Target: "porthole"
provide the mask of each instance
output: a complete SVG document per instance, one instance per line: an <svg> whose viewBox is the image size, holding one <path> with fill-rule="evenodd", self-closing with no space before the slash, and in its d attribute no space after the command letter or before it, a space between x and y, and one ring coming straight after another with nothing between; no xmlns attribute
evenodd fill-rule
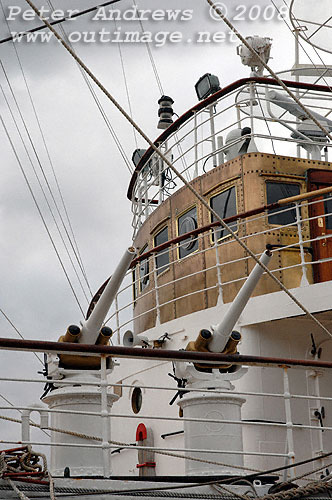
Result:
<svg viewBox="0 0 332 500"><path fill-rule="evenodd" d="M192 231L196 229L196 221L193 217L189 216L188 216L182 220L179 226L179 234L181 235ZM195 245L195 241L192 237L187 239L182 246L184 250L188 251L192 249Z"/></svg>
<svg viewBox="0 0 332 500"><path fill-rule="evenodd" d="M178 226L178 235L180 236L186 233L194 231L197 227L197 210L195 206L188 211L183 214L179 217L177 222ZM191 236L179 244L179 257L180 259L192 253L198 249L198 242L197 237Z"/></svg>
<svg viewBox="0 0 332 500"><path fill-rule="evenodd" d="M139 270L140 272L141 282L144 287L149 283L149 263L148 259L144 259L146 260L141 261Z"/></svg>
<svg viewBox="0 0 332 500"><path fill-rule="evenodd" d="M149 284L150 280L149 259L149 258L142 260L139 265L139 290L142 292ZM148 245L145 245L140 252L140 256L148 251Z"/></svg>
<svg viewBox="0 0 332 500"><path fill-rule="evenodd" d="M141 409L142 405L142 391L139 387L135 387L132 393L131 399L132 409L135 414L138 414Z"/></svg>

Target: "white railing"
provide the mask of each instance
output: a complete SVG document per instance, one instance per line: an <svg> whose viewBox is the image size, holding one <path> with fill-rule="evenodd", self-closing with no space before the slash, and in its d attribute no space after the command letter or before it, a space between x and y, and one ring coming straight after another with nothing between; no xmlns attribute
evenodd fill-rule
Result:
<svg viewBox="0 0 332 500"><path fill-rule="evenodd" d="M127 389L136 388L133 384L116 384L109 380L114 379L115 375L106 375L106 355L101 355L100 380L96 379L87 382L83 371L81 379L75 379L75 386L93 386L101 388L100 411L90 411L50 409L43 405L23 406L0 405L0 419L11 424L21 424L21 431L18 439L8 439L2 432L0 441L2 450L8 445L29 445L36 449L47 447L52 448L56 447L84 449L99 449L103 458L105 478L109 476L111 455L111 451L120 448L136 452L147 447L117 441L120 427L116 427L117 421L121 427L122 419L133 420L134 429L138 419L155 424L155 430L160 433L164 422L181 423L186 422L198 422L209 424L240 425L246 435L254 428L279 429L284 431L285 454L272 449L268 452L260 451L257 444L256 449L245 449L241 451L232 451L232 453L249 457L265 457L285 459L288 464L295 463L296 459L294 444L294 430L304 431L303 440L306 431L317 433L331 433L332 427L324 425L317 416L314 424L305 423L312 420L310 412L307 416L303 415L303 422L294 423L292 401L303 400L317 404L332 402L332 398L318 393L313 396L309 394L293 394L290 389L291 369L296 368L297 373L296 377L299 381L298 372L299 368L305 388L308 371L327 369L327 367L319 367L319 361L312 362L312 368L300 360L293 366L287 366L287 360L275 359L268 362L259 358L252 362L246 361L249 371L246 377L250 379L250 371L257 366L266 366L265 369L281 371L283 379L283 390L279 392L242 391L238 389L231 392L232 396L245 396L248 405L251 398L263 398L275 407L277 413L283 407L284 422L274 422L234 420L219 418L182 418L174 416L174 412L171 407L168 415L160 415L153 413L136 415L118 412L115 405L110 413L108 409L107 392L117 387ZM92 416L100 420L100 436L82 436L74 432L70 428L62 429L52 427L49 423L49 417L54 414L63 415L74 415L80 418ZM210 453L212 461L214 453L228 455L231 451L223 448L217 450L184 448L181 444L183 439L179 437L175 446L161 446L159 438L156 445L150 448L154 452L169 452L169 459L172 460L172 451L175 458L179 458L178 454ZM63 434L63 440L57 442L30 438L31 414L40 413L40 425L34 423L34 427ZM46 380L39 378L6 377L0 376L4 392L8 386L25 384L27 392L30 384L44 384ZM141 384L140 388L150 392L158 398L162 392L174 392L178 389L167 384L161 385ZM88 441L77 443L65 439L69 432ZM230 391L210 389L211 394L229 395ZM197 393L206 393L206 389L193 389L187 386L185 391ZM71 386L74 382L64 379L60 383L64 386ZM308 448L307 457L313 456L315 451ZM122 356L131 358L133 356L124 352ZM290 477L294 477L294 470L290 468ZM1 425L2 431L8 430L7 426ZM112 421L112 434L110 434L110 421ZM139 358L135 355L135 359L139 364ZM165 366L165 376L169 367ZM16 349L20 350L19 340ZM170 353L169 361L173 360Z"/></svg>
<svg viewBox="0 0 332 500"><path fill-rule="evenodd" d="M234 150L239 149L248 138L248 152L258 151L264 153L302 157L328 161L328 153L331 146L326 137L308 133L307 136L298 130L301 123L295 116L281 108L270 99L268 92L276 89L280 95L289 99L286 93L276 85L250 81L218 98L213 103L188 114L188 118L173 132L171 131L159 145L161 150L183 176L189 181L234 157ZM134 234L155 208L178 189L182 187L182 183L154 152L145 164L141 166L131 192ZM304 105L311 111L319 114L322 118L322 124L329 129L323 119L330 114L330 93L315 89L313 85L311 89L299 89L299 97ZM246 127L250 128L244 136L232 138L227 134ZM318 132L322 132L316 127Z"/></svg>
<svg viewBox="0 0 332 500"><path fill-rule="evenodd" d="M217 242L216 234L217 228L211 228L197 235L198 248L194 255L204 255L214 249L215 259L213 264L205 268L194 269L186 274L174 279L161 283L156 271L156 252L152 249L147 257L148 265L148 271L145 276L150 285L141 291L140 261L129 273L117 297L117 302L112 307L107 323L118 335L119 344L123 333L128 329L135 329L133 322L147 315L154 313L156 317L156 326L160 321L162 307L187 297L211 290L218 290L218 303L223 303L223 290L229 285L236 283L242 284L247 276L235 278L227 281L222 279L223 270L235 265L250 261L250 256L227 261L223 261L222 257L224 248L234 243L234 239L228 236ZM292 242L279 248L272 248L273 253L280 255L287 250L294 249L299 252L299 262L270 269L275 274L281 271L299 270L301 286L309 285L308 270L312 270L314 265L318 265L323 262L332 261L332 257L323 259L314 259L312 252L312 244L323 239L327 241L331 238L332 234L311 238L309 230L303 233L303 227L320 218L324 219L332 215L328 213L318 216L304 217L303 213L322 201L316 200L295 202L292 207L280 209L272 215L293 211L296 217L294 223L280 226L272 226L266 223L269 214L265 212L243 220L239 219L236 223L240 237L250 248L256 239L261 240L272 231L277 234L281 229L284 236L287 236L287 230L291 230ZM193 291L189 290L184 294L178 295L167 301L161 300L161 293L168 287L196 276L203 276L206 272L215 271L215 284L205 288L201 279L202 287ZM180 259L178 255L179 247L184 246L186 241L169 245L163 252L169 255L169 266L178 265L188 257ZM255 223L267 228L252 234L247 234L246 225ZM149 304L156 304L152 306L145 305L143 310L137 313L141 301L147 302L150 297ZM214 241L210 240L210 245L202 245L203 239L209 238L215 233ZM309 253L313 256L308 258Z"/></svg>

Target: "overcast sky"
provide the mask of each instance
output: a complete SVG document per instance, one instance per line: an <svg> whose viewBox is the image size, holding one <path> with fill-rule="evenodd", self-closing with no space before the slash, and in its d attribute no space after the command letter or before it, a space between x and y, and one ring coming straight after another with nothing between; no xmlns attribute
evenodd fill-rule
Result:
<svg viewBox="0 0 332 500"><path fill-rule="evenodd" d="M74 61L56 41L46 42L16 43L18 52L75 234L91 288L93 293L111 273L125 248L131 244L131 217L130 204L126 197L130 175ZM0 187L0 281L0 306L26 339L56 340L70 323L78 323L82 316L65 277L27 186L4 129L0 123L1 166ZM228 40L228 27L210 17L210 7L205 0L137 0L139 8L154 10L181 10L186 21L144 21L144 29L154 34L158 32L180 32L184 38L181 43L150 44L164 92L175 100L174 109L178 116L197 102L194 86L199 77L208 72L218 75L222 86L249 75L250 69L242 65L236 53L237 44ZM144 43L122 43L121 48L134 119L152 139L160 135L156 129L159 91ZM275 17L267 23L263 15L271 15L271 0L242 1L224 0L229 16L243 35L261 35L273 38L271 66L276 70L289 69L293 64L293 38L286 25ZM75 50L101 81L128 111L128 105L117 43L95 43L74 42ZM58 203L59 197L12 43L0 45L0 57L32 138L46 176ZM4 97L0 91L0 112L51 234L82 306L85 311L87 304L58 235L57 231L15 127ZM97 90L107 115L129 158L136 146L131 128L107 99ZM8 376L34 375L39 366L33 355L2 352L0 356ZM10 29L15 32L37 26L40 22L23 20L22 15L29 8L24 0L3 0L6 16L11 14ZM68 33L96 33L102 29L115 31L114 21L97 21L92 19L95 13L63 25ZM56 9L84 9L96 4L93 0L52 0ZM196 43L201 31L208 32L225 31L226 42L221 43ZM0 67L0 81L27 144L27 139L4 74ZM20 395L13 387L5 386L0 391L13 402L31 402L32 394ZM17 337L16 332L0 314L1 337ZM120 21L116 24L123 32L140 30L137 21ZM133 6L132 0L122 0L112 7L126 12ZM0 10L0 39L9 35L3 14ZM33 164L41 179L43 187L47 190L32 148L28 145ZM285 6L284 0L276 0L276 6ZM146 147L143 140L138 138L139 147Z"/></svg>

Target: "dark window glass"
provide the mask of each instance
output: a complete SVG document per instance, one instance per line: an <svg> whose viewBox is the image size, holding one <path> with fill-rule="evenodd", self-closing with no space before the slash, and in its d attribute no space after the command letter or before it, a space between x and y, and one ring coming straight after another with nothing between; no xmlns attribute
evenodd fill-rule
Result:
<svg viewBox="0 0 332 500"><path fill-rule="evenodd" d="M166 248L156 254L155 260L157 272L158 275L165 270L166 270L169 264L169 252L168 248ZM163 229L155 236L154 241L154 246L156 247L168 241L168 228L167 226Z"/></svg>
<svg viewBox="0 0 332 500"><path fill-rule="evenodd" d="M148 285L150 280L149 271L149 259L145 259L139 262L139 272L140 290L143 291ZM141 255L147 252L148 250L148 246L146 245L140 253Z"/></svg>
<svg viewBox="0 0 332 500"><path fill-rule="evenodd" d="M324 197L324 210L325 214L331 214L332 214L332 198L331 194L325 194ZM327 215L326 218L325 225L326 223L326 229L331 230L332 230L332 215Z"/></svg>
<svg viewBox="0 0 332 500"><path fill-rule="evenodd" d="M266 182L267 196L267 204L274 203L281 199L290 197L295 196L300 194L300 186L297 184L284 183L270 182ZM268 220L269 224L282 225L292 224L292 223L296 222L296 212L294 207L292 210L288 210L284 212L273 215L268 215ZM269 210L268 214L272 214L281 210L284 210L293 206L293 204L290 204L274 209Z"/></svg>
<svg viewBox="0 0 332 500"><path fill-rule="evenodd" d="M142 391L139 387L135 387L132 393L131 401L133 413L138 414L141 409L142 405Z"/></svg>
<svg viewBox="0 0 332 500"><path fill-rule="evenodd" d="M208 78L206 78L200 82L199 85L199 93L201 97L208 95L210 90L210 82Z"/></svg>
<svg viewBox="0 0 332 500"><path fill-rule="evenodd" d="M210 199L210 204L212 209L223 219L236 215L237 211L236 204L236 194L235 187L233 187L220 193ZM218 240L228 235L230 232L222 228L217 230L217 238ZM229 224L232 230L235 231L237 230L237 222L232 222L234 223ZM215 218L212 214L212 222L216 221Z"/></svg>
<svg viewBox="0 0 332 500"><path fill-rule="evenodd" d="M194 207L178 218L178 232L179 236L180 236L197 228L197 211L196 207ZM179 257L181 258L185 257L198 249L198 242L197 237L191 237L182 241L179 245Z"/></svg>
<svg viewBox="0 0 332 500"><path fill-rule="evenodd" d="M138 283L136 283L136 269L133 269L132 272L133 291L133 295L134 305L136 304L137 292L138 287Z"/></svg>

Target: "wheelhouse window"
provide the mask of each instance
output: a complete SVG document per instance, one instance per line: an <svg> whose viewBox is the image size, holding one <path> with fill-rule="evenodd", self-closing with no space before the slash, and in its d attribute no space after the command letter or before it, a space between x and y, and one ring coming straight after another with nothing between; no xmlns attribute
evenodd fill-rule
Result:
<svg viewBox="0 0 332 500"><path fill-rule="evenodd" d="M185 213L181 215L178 219L177 223L178 229L178 235L180 236L184 234L192 231L197 228L197 210L196 206ZM179 257L180 259L185 257L196 251L198 248L198 242L197 237L190 237L179 243Z"/></svg>
<svg viewBox="0 0 332 500"><path fill-rule="evenodd" d="M158 275L167 269L169 265L169 249L167 248L158 252L155 256L155 262L157 274ZM155 235L154 240L154 248L168 241L168 228L166 225L162 230Z"/></svg>
<svg viewBox="0 0 332 500"><path fill-rule="evenodd" d="M139 264L139 290L142 291L149 285L150 280L149 259L147 258L142 260L141 260ZM148 245L145 245L141 251L140 256L148 251Z"/></svg>
<svg viewBox="0 0 332 500"><path fill-rule="evenodd" d="M266 182L267 200L267 204L274 203L281 199L299 195L300 193L300 187L298 184L275 182ZM293 224L296 220L296 211L292 204L288 204L281 207L269 210L268 220L269 224L276 225L284 225ZM275 213L281 211L281 213Z"/></svg>
<svg viewBox="0 0 332 500"><path fill-rule="evenodd" d="M324 211L326 215L325 226L326 224L326 229L331 230L332 230L332 198L331 193L329 193L324 195Z"/></svg>
<svg viewBox="0 0 332 500"><path fill-rule="evenodd" d="M228 218L237 214L236 197L236 190L234 185L232 188L225 190L210 198L210 205L213 210L223 219ZM216 232L217 234L217 241L225 237L229 234L229 231L223 228L218 228ZM233 231L237 231L238 227L238 222L233 222L229 224L229 225ZM212 222L216 221L215 217L212 214ZM213 241L214 239L214 233L213 234Z"/></svg>

